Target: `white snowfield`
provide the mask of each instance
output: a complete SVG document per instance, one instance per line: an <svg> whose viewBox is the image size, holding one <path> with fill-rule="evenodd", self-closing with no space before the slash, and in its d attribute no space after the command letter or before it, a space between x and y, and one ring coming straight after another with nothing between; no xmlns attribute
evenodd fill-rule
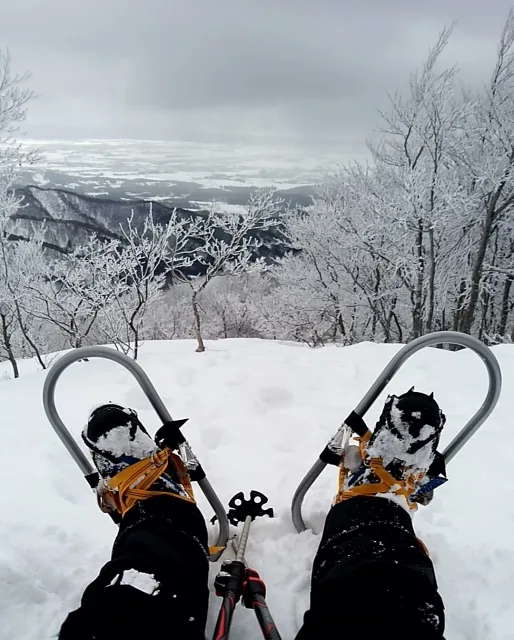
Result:
<svg viewBox="0 0 514 640"><path fill-rule="evenodd" d="M311 565L335 488L336 470L327 469L307 495L303 512L312 529L297 535L290 519L290 502L296 486L342 420L352 410L399 346L364 343L347 348L331 347L315 350L298 345L256 340L228 340L208 343L208 352L197 355L192 341L148 342L142 348L140 360L175 418L190 417L184 431L225 505L235 492L257 489L267 494L277 517L255 522L246 555L250 565L260 572L268 587L268 602L284 640L294 638L308 604ZM54 637L68 612L77 607L82 591L108 558L117 527L97 507L95 498L77 467L46 421L40 397L45 376L32 361L21 362L22 378L0 383L0 462L2 487L0 498L0 640L38 640ZM514 581L512 468L514 455L514 345L493 348L503 370L504 389L496 410L476 435L449 465L450 482L438 489L431 506L419 510L414 520L418 535L430 550L447 610L447 640L514 640ZM433 391L448 419L443 438L445 446L483 401L487 382L485 369L478 357L467 351L451 352L427 348L411 357L387 389L398 394L413 386L422 391ZM111 400L137 409L142 420L153 432L160 424L134 379L120 366L102 359L74 364L58 382L57 400L63 419L77 438L92 406ZM231 638L250 640L262 637L251 611L237 607ZM211 634L221 601L212 595L207 634ZM213 514L199 491L199 503L207 519ZM372 426L381 406L378 402L366 417ZM372 610L373 584L365 596ZM352 615L341 602L341 619ZM218 566L211 567L212 582Z"/></svg>

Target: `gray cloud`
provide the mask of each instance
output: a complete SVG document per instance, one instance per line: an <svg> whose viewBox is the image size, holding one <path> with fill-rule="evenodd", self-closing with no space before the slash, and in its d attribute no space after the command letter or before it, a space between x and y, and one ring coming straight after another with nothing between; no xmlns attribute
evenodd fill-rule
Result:
<svg viewBox="0 0 514 640"><path fill-rule="evenodd" d="M457 19L459 23L445 56L448 61L459 63L466 83L482 82L491 68L497 40L512 0L434 0L422 3L411 0L368 0L358 3L353 0L148 0L90 0L81 3L71 0L18 0L0 9L0 48L10 47L16 68L32 70L31 84L40 96L31 106L27 129L29 134L55 136L150 137L154 138L238 135L358 140L371 130L376 122L375 108L384 103L385 91L404 86L412 69L420 63L442 27Z"/></svg>

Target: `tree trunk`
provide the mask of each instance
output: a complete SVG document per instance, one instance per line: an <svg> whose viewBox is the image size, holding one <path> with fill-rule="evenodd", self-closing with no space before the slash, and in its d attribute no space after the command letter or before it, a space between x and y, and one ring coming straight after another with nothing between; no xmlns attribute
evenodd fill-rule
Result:
<svg viewBox="0 0 514 640"><path fill-rule="evenodd" d="M483 341L487 344L488 343L487 338L488 329L487 324L487 316L489 309L491 295L487 291L483 291L481 308L481 312L480 325L478 335L479 340Z"/></svg>
<svg viewBox="0 0 514 640"><path fill-rule="evenodd" d="M417 266L415 290L413 292L413 300L412 323L411 339L414 339L418 337L422 334L422 301L424 273L423 236L423 224L422 220L419 220L416 241Z"/></svg>
<svg viewBox="0 0 514 640"><path fill-rule="evenodd" d="M140 344L139 341L139 330L135 328L133 328L134 340L133 355L133 359L136 361L138 357Z"/></svg>
<svg viewBox="0 0 514 640"><path fill-rule="evenodd" d="M14 378L19 378L19 371L16 359L13 352L9 332L8 325L4 314L0 314L1 324L4 343L8 358L11 364L13 371Z"/></svg>
<svg viewBox="0 0 514 640"><path fill-rule="evenodd" d="M341 310L339 309L338 308L337 317L337 325L345 343L346 340L346 331L343 319Z"/></svg>
<svg viewBox="0 0 514 640"><path fill-rule="evenodd" d="M390 314L391 317L394 321L396 325L398 332L398 342L401 343L403 342L403 332L396 312L397 298L393 298L391 305Z"/></svg>
<svg viewBox="0 0 514 640"><path fill-rule="evenodd" d="M375 300L377 300L380 289L381 281L381 275L378 265L375 269L375 287L374 285ZM372 308L372 339L374 340L376 335L377 325L378 320L376 308Z"/></svg>
<svg viewBox="0 0 514 640"><path fill-rule="evenodd" d="M34 342L29 335L24 325L23 319L21 313L21 309L18 303L15 300L15 307L16 315L18 322L19 326L23 336L27 342L34 353L39 363L43 370L46 370L47 366L43 360L38 348Z"/></svg>
<svg viewBox="0 0 514 640"><path fill-rule="evenodd" d="M491 200L488 205L485 218L481 237L476 257L474 261L471 278L469 300L467 305L462 312L459 330L465 333L470 333L474 321L477 304L479 299L480 285L485 257L491 235L497 205L503 186L502 184L491 198Z"/></svg>
<svg viewBox="0 0 514 640"><path fill-rule="evenodd" d="M501 307L501 312L499 325L498 332L503 339L505 336L507 323L510 310L510 293L514 279L514 276L507 276L504 284Z"/></svg>
<svg viewBox="0 0 514 640"><path fill-rule="evenodd" d="M227 339L228 337L228 329L227 324L225 311L223 310L221 315L222 321L222 327L224 339Z"/></svg>
<svg viewBox="0 0 514 640"><path fill-rule="evenodd" d="M426 321L426 332L430 333L433 329L433 324L435 301L435 279L436 267L435 252L434 231L432 225L429 230L429 248L430 260L429 271L428 294L428 307Z"/></svg>
<svg viewBox="0 0 514 640"><path fill-rule="evenodd" d="M453 320L453 331L459 331L461 322L462 313L463 313L465 297L467 289L466 281L463 279L460 283L455 303L454 315Z"/></svg>
<svg viewBox="0 0 514 640"><path fill-rule="evenodd" d="M192 297L192 305L194 320L194 324L195 334L198 345L195 351L198 352L205 352L205 347L201 333L201 321L198 302L197 301L197 295L195 292Z"/></svg>

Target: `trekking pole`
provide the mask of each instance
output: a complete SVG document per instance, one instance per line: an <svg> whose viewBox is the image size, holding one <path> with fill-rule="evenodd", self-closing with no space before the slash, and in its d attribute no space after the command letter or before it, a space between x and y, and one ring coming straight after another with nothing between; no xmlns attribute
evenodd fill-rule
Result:
<svg viewBox="0 0 514 640"><path fill-rule="evenodd" d="M235 560L223 562L220 572L216 578L215 583L216 594L222 596L223 599L212 640L227 640L229 636L232 619L236 605L242 594L246 569L244 561L244 556L248 539L252 518L249 514L245 520Z"/></svg>
<svg viewBox="0 0 514 640"><path fill-rule="evenodd" d="M276 626L265 599L266 593L266 586L256 571L247 567L245 559L242 559L246 566L245 581L243 591L243 602L245 607L253 609L265 640L281 640L281 637ZM237 555L238 549L235 537L231 542Z"/></svg>
<svg viewBox="0 0 514 640"><path fill-rule="evenodd" d="M251 491L249 500L246 500L242 492L233 497L229 503L230 509L228 516L230 522L236 526L244 520L244 524L237 548L235 560L228 560L223 563L215 581L216 594L223 599L212 640L228 640L232 618L237 603L242 596L245 607L254 609L265 640L281 640L265 600L266 589L264 583L257 572L246 567L245 555L251 524L256 517L266 515L273 517L273 509L263 509L263 505L269 500L263 494L256 491Z"/></svg>
<svg viewBox="0 0 514 640"><path fill-rule="evenodd" d="M265 640L282 640L278 631L265 599L266 591L265 585L256 571L252 569L246 569L245 576L245 582L243 596L244 607L253 609Z"/></svg>

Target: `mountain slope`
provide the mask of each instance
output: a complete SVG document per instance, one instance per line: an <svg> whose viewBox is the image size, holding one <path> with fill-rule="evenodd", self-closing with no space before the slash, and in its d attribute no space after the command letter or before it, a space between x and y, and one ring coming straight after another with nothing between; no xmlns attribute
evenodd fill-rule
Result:
<svg viewBox="0 0 514 640"><path fill-rule="evenodd" d="M133 225L139 229L151 211L156 222L166 224L175 209L180 218L190 218L196 216L205 216L207 212L172 207L159 202L148 200L119 200L88 196L67 190L29 186L15 190L16 194L22 198L22 203L14 217L17 221L18 226L15 238L28 238L32 236L34 227L44 229L44 240L46 248L62 254L69 253L86 242L91 235L95 234L101 239L123 239L121 227L126 225L129 218L133 215ZM259 256L268 257L282 256L285 246L284 237L277 228L259 232L258 238L263 243L258 252Z"/></svg>
<svg viewBox="0 0 514 640"><path fill-rule="evenodd" d="M86 241L89 236L95 233L101 238L123 238L119 226L126 224L128 218L133 215L136 226L140 226L151 210L157 223L169 221L172 209L160 203L141 200L114 200L87 196L60 189L49 189L31 186L15 191L22 199L22 204L15 216L21 228L20 236L31 237L32 226L45 225L45 241L48 247L64 253L69 252ZM193 215L190 211L179 209L179 213L185 216Z"/></svg>
<svg viewBox="0 0 514 640"><path fill-rule="evenodd" d="M298 536L291 523L289 509L295 488L337 426L362 397L382 368L401 346L364 343L347 348L329 347L313 350L297 345L255 340L230 340L208 343L208 352L196 355L192 341L148 342L143 347L140 360L175 418L190 417L185 432L225 505L235 492L255 488L267 494L277 517L255 522L246 557L268 583L268 601L284 639L292 638L299 627L308 601L310 569L324 519L335 489L335 470L326 470L305 498L304 515L312 529ZM68 611L77 606L82 591L108 557L116 527L100 512L86 482L45 419L40 395L45 376L32 362L23 362L21 379L1 382L0 462L4 483L0 499L0 640L40 640L54 635ZM504 374L504 392L491 418L449 466L449 483L437 490L433 503L416 514L415 527L434 560L447 615L447 638L454 640L512 640L512 594L514 590L514 559L511 548L514 513L510 484L514 432L511 424L514 402L509 391L514 383L514 346L494 347ZM442 442L444 447L481 403L486 391L486 370L475 354L428 349L412 356L387 389L399 393L411 386L434 393L448 418ZM64 420L77 437L92 406L111 400L134 407L153 432L159 422L130 374L112 362L93 360L75 364L58 383L57 404ZM261 637L251 611L237 608L232 638L250 640ZM211 596L208 636L212 631L220 600ZM371 426L382 408L377 402L367 417ZM201 494L198 501L207 518L212 515ZM341 603L342 624L348 614Z"/></svg>

